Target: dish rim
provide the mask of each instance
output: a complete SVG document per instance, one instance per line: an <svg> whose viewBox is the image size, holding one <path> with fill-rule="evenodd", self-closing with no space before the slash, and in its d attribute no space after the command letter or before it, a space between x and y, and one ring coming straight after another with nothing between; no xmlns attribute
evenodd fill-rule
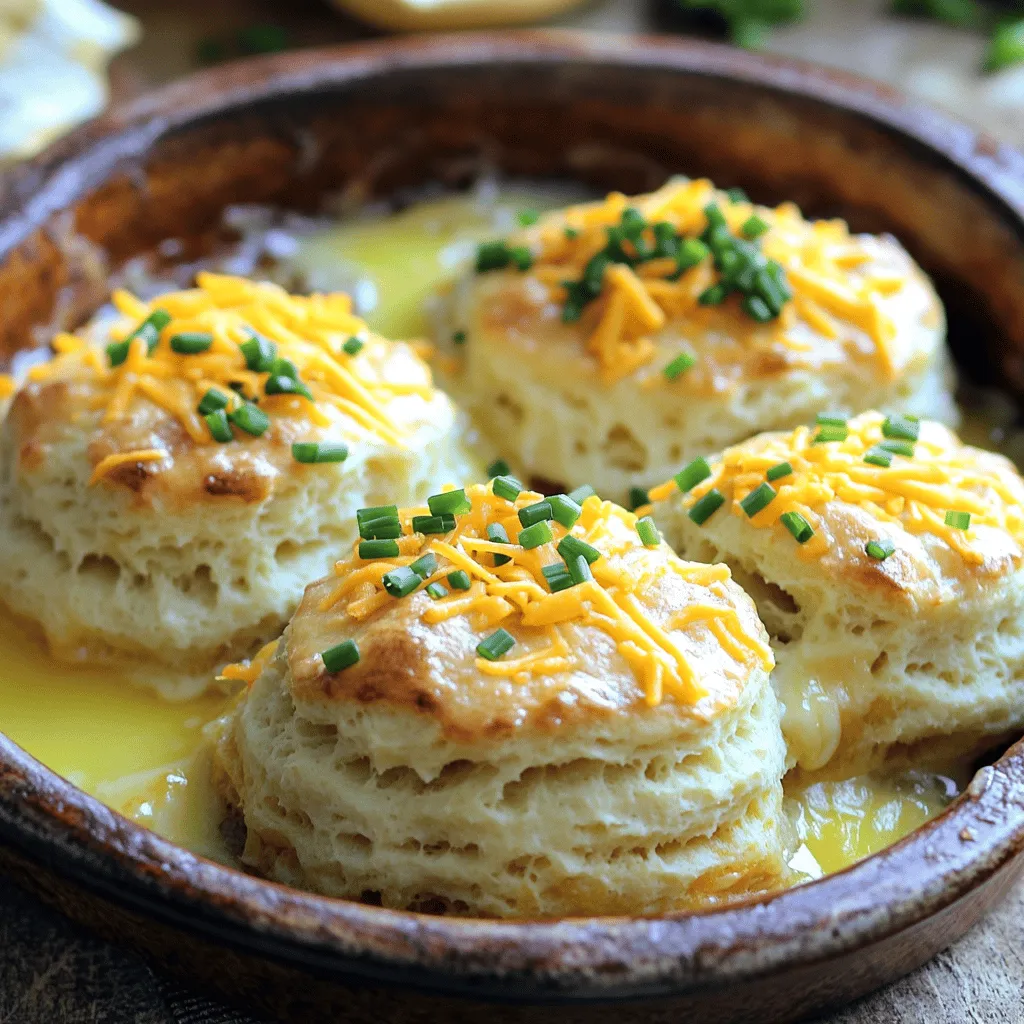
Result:
<svg viewBox="0 0 1024 1024"><path fill-rule="evenodd" d="M779 968L814 964L916 925L995 877L1024 849L1024 740L977 774L967 791L939 816L888 848L840 872L792 889L721 908L649 918L584 918L549 921L499 921L434 917L321 897L268 882L196 856L115 813L50 770L0 733L0 838L33 859L120 904L227 942L332 973L343 963L351 974L449 992L499 994L504 1000L589 1001L665 995L762 976ZM1002 208L1007 223L1024 239L1024 156L878 83L786 58L744 52L710 43L654 37L618 38L559 30L402 38L256 58L196 74L151 93L78 129L17 172L0 195L0 261L41 224L107 178L119 161L142 157L161 136L258 102L299 97L397 70L545 61L613 62L738 81L852 112L941 158L962 181Z"/></svg>

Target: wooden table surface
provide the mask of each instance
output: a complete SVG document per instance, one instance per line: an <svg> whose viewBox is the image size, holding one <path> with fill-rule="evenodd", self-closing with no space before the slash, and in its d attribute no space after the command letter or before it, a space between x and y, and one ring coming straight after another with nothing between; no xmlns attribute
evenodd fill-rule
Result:
<svg viewBox="0 0 1024 1024"><path fill-rule="evenodd" d="M249 1018L212 1004L161 979L136 953L97 941L0 878L0 1024L250 1024ZM827 1018L833 1024L1024 1024L1024 885L1009 900L963 940L906 979ZM116 60L111 72L115 98L125 98L194 68L201 43L212 40L229 46L241 27L275 23L285 28L292 45L328 44L368 36L365 27L331 12L318 0L126 0L117 5L141 18L145 34L139 46ZM864 49L864 9L878 6L871 0L816 0L829 8L810 25L781 35L773 46L782 51L828 60L850 52L849 46L819 50L831 24ZM649 30L667 25L638 0L596 0L560 25L615 31ZM1000 111L993 129L1006 140L1024 142L1024 108ZM893 64L882 62L882 49L891 54L893 25L878 18L879 77L894 77ZM958 54L971 54L981 43L948 36ZM929 69L926 65L919 79L927 82ZM922 33L942 32L923 26Z"/></svg>

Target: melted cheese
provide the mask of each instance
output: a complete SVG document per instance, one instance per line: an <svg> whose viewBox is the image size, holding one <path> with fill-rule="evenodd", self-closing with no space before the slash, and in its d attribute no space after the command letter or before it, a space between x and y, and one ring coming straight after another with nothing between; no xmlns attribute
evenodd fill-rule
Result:
<svg viewBox="0 0 1024 1024"><path fill-rule="evenodd" d="M961 444L951 432L923 427L912 456L895 456L888 468L863 461L869 449L884 441L882 414L869 412L848 422L846 440L815 444L815 429L802 426L789 433L770 435L725 450L708 477L688 493L683 502L689 507L714 488L723 493L734 513L755 528L773 528L785 512L798 512L815 530L814 536L799 549L807 557L819 555L828 547L827 533L818 520L825 505L838 501L862 507L880 522L896 524L913 534L928 533L942 540L968 563L980 564L985 556L974 544L979 526L999 529L1024 546L1024 512L1019 479L1008 466L979 460L977 451ZM740 502L766 481L766 470L783 462L789 462L794 472L774 482L776 497L758 513L748 519ZM679 489L673 479L651 490L651 501L663 501ZM965 531L946 523L946 512L969 512L971 525Z"/></svg>
<svg viewBox="0 0 1024 1024"><path fill-rule="evenodd" d="M761 241L765 256L784 267L795 297L777 318L762 326L743 313L733 298L719 306L701 307L697 299L714 280L707 258L674 279L677 269L674 259L655 259L634 268L615 263L604 272L602 289L585 343L587 351L597 358L604 381L614 382L653 360L656 350L650 336L664 328L668 320L724 325L729 334L748 340L757 334L787 348L806 351L808 343L795 337L792 328L799 319L829 339L837 336L836 322L842 321L864 334L872 346L879 371L891 378L898 372L891 352L896 329L879 302L902 287L906 279L897 275L852 277L849 271L869 259L841 220L807 222L791 202L772 210L735 201L705 180L673 181L654 193L633 197L613 192L602 202L577 205L543 217L537 225L510 238L514 244L528 246L535 260L528 274L548 289L552 301L563 305L567 297L565 282L581 280L586 263L606 247L609 228L615 228L627 208L638 210L648 224L668 223L682 236L697 237L706 228L705 206L717 202L733 234L739 235L744 222L755 213L770 226Z"/></svg>

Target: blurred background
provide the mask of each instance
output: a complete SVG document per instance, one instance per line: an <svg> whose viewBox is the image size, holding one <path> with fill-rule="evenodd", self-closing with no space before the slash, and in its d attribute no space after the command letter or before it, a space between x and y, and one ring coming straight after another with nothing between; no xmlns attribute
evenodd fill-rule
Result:
<svg viewBox="0 0 1024 1024"><path fill-rule="evenodd" d="M7 162L28 156L75 124L101 111L108 102L128 99L191 70L251 54L343 42L397 32L537 25L616 33L657 32L704 37L811 60L877 78L986 129L1000 141L1024 148L1024 0L365 0L119 0L113 5L96 0L0 0L0 159Z"/></svg>

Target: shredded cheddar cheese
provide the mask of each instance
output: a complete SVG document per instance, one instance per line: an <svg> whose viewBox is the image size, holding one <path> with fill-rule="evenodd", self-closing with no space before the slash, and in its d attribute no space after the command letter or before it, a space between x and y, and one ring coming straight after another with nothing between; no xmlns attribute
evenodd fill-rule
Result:
<svg viewBox="0 0 1024 1024"><path fill-rule="evenodd" d="M472 507L447 534L428 536L411 532L412 519L427 510L415 507L398 511L403 533L398 557L360 559L358 542L351 558L336 563L338 584L319 605L322 612L344 603L345 615L361 622L395 601L384 589L385 575L429 553L436 557L437 568L424 578L418 590L445 579L452 571L463 570L472 580L467 590L455 590L424 605L420 614L424 622L435 624L456 616L468 616L474 629L484 631L518 620L523 627L540 631L544 645L524 655L495 660L478 657L475 664L482 673L522 681L530 675L563 672L574 667L576 655L560 627L570 622L595 627L608 635L641 684L648 704L656 705L668 694L691 706L707 694L700 664L693 664L680 647L680 634L694 629L716 637L722 649L743 663L772 667L771 653L760 637L745 629L721 586L731 577L728 568L683 562L666 550L646 550L635 530L636 516L593 495L582 504L582 513L570 529L548 520L554 539L530 550L518 543L522 529L518 510L543 499L540 494L524 490L513 502L494 494L491 485L475 485L465 490ZM707 598L697 612L661 624L643 598L654 579L673 571L686 581L707 588ZM552 593L543 568L563 564L557 544L570 535L597 549L601 555L589 566L593 578ZM489 525L501 524L510 540L507 544L486 539ZM495 566L494 554L505 555L509 561Z"/></svg>
<svg viewBox="0 0 1024 1024"><path fill-rule="evenodd" d="M267 664L273 657L277 650L280 640L274 640L263 646L255 656L250 660L225 666L217 678L224 681L239 681L251 686L259 676Z"/></svg>
<svg viewBox="0 0 1024 1024"><path fill-rule="evenodd" d="M798 321L827 339L847 338L850 353L872 346L879 370L890 379L898 372L892 349L896 328L883 306L885 298L901 290L906 280L897 274L853 275L869 257L841 220L807 222L795 205L787 203L771 210L732 200L706 180L674 180L654 193L633 197L614 192L601 202L577 205L549 214L508 240L527 249L533 260L526 273L546 287L552 301L564 305L569 295L566 285L580 280L589 262L609 245L609 229L615 230L626 210L637 210L648 226L667 223L682 237L696 238L707 228L706 206L717 203L731 232L739 236L744 225L755 213L769 228L758 241L765 257L783 267L794 296L773 319L760 323L741 312L738 294L718 304L700 305L699 298L716 279L710 257L679 273L676 260L653 257L634 266L615 262L604 270L600 296L589 306L581 325L587 351L597 359L603 380L613 383L656 358L655 336L667 326L725 330L730 336L802 352L812 346L793 329Z"/></svg>
<svg viewBox="0 0 1024 1024"><path fill-rule="evenodd" d="M756 444L745 443L727 449L711 467L712 473L685 495L684 505L690 508L714 488L731 504L732 512L755 528L774 528L786 512L796 512L814 528L814 536L799 549L811 558L828 550L828 531L820 520L824 505L841 501L865 509L879 522L897 524L914 535L928 533L942 540L968 563L979 564L985 559L975 543L979 526L999 528L1024 548L1024 507L1020 482L1012 471L991 462L979 462L976 450L962 444L948 431L928 430L924 423L911 455L894 455L887 466L864 461L870 450L885 443L883 414L870 411L846 423L846 440L815 444L816 428L802 426L789 433L765 436ZM793 472L772 483L777 496L750 518L740 503L765 482L767 469L785 462L790 464ZM649 492L652 502L664 501L679 489L673 479ZM969 527L961 530L946 521L947 512L969 513Z"/></svg>
<svg viewBox="0 0 1024 1024"><path fill-rule="evenodd" d="M319 429L346 420L352 433L363 432L400 447L409 442L403 429L388 412L389 403L400 395L419 394L429 399L433 392L429 370L411 347L407 367L384 375L380 365L393 344L370 333L365 323L352 313L351 299L343 294L292 296L276 285L202 272L194 289L164 294L146 303L125 291L116 291L111 299L121 316L103 340L61 333L53 340L54 358L29 370L28 380L75 379L89 382L95 390L95 405L107 423L129 416L136 402L147 399L174 417L195 444L215 444L215 438L198 405L211 390L222 395L228 417L253 400L270 421L279 416L303 417ZM92 483L123 463L161 458L167 453L133 451L110 455L94 468ZM272 355L256 365L243 347L256 336ZM182 351L174 338L205 338L206 348L192 352ZM155 314L165 321L147 338L136 330ZM282 392L280 385L284 377L298 382L297 390ZM7 377L0 380L0 398L14 386ZM235 438L246 436L236 428Z"/></svg>
<svg viewBox="0 0 1024 1024"><path fill-rule="evenodd" d="M167 457L167 452L162 449L143 449L112 454L105 457L95 466L89 481L90 485L94 484L120 466L128 464L135 464L159 461Z"/></svg>

